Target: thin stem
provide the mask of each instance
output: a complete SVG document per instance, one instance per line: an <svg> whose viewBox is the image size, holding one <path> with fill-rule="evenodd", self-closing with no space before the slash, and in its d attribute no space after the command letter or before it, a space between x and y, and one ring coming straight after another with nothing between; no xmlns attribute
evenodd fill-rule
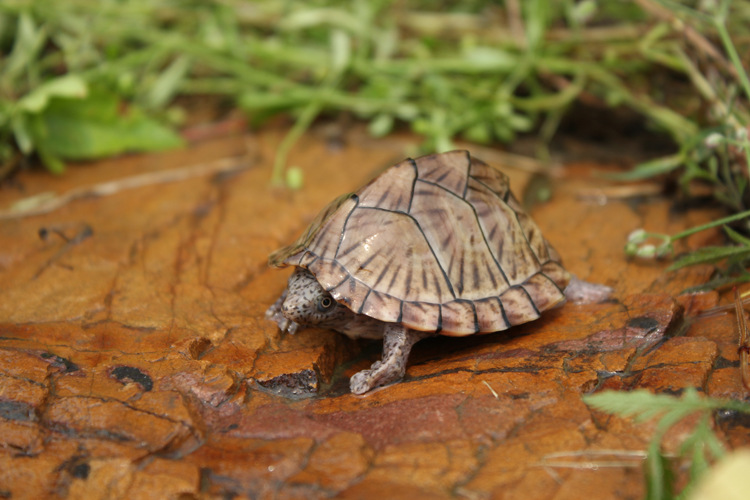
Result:
<svg viewBox="0 0 750 500"><path fill-rule="evenodd" d="M747 73L744 69L742 62L732 41L726 26L723 21L717 18L715 22L715 26L726 50L735 68L736 68L738 77L747 98L750 99L750 80Z"/></svg>
<svg viewBox="0 0 750 500"><path fill-rule="evenodd" d="M726 217L692 228L686 230L671 236L671 241L673 241L686 237L704 230L719 226L748 217L750 217L750 210L748 210Z"/></svg>
<svg viewBox="0 0 750 500"><path fill-rule="evenodd" d="M279 186L283 185L284 173L288 155L292 147L296 142L304 133L315 118L320 113L322 106L322 102L318 100L308 103L298 118L293 126L281 142L276 153L272 172L271 183L275 186Z"/></svg>

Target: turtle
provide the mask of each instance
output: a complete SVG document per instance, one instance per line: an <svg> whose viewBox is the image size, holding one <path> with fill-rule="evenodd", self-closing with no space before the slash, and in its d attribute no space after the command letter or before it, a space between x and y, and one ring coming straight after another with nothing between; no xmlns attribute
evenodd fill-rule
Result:
<svg viewBox="0 0 750 500"><path fill-rule="evenodd" d="M268 263L274 267L295 266L281 297L266 311L266 317L276 322L281 330L292 334L304 327L311 326L333 329L352 338L383 339L383 358L350 378L350 391L361 395L375 388L395 382L403 378L411 348L417 341L433 335L460 336L498 332L539 318L542 313L565 302L567 287L574 296L588 296L590 288L567 272L556 252L510 190L507 176L463 149L400 161L355 192L340 196L323 209L297 241L270 254ZM595 301L609 292L593 285Z"/></svg>

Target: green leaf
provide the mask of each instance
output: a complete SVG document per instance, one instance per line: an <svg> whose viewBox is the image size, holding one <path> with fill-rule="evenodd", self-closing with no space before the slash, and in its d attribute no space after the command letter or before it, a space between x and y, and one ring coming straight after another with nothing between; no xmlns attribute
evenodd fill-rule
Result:
<svg viewBox="0 0 750 500"><path fill-rule="evenodd" d="M522 4L525 9L525 28L528 48L533 52L542 45L547 26L548 17L551 13L551 4L546 0L528 0Z"/></svg>
<svg viewBox="0 0 750 500"><path fill-rule="evenodd" d="M169 103L175 96L191 65L190 57L180 56L173 61L159 76L151 88L146 97L146 105L150 108L158 109Z"/></svg>
<svg viewBox="0 0 750 500"><path fill-rule="evenodd" d="M28 114L18 114L11 117L11 126L16 143L21 152L27 155L33 151L34 147L34 140L33 135L30 129L29 118Z"/></svg>
<svg viewBox="0 0 750 500"><path fill-rule="evenodd" d="M383 113L375 117L370 123L368 128L371 135L375 137L380 137L384 136L389 133L392 129L394 124L394 120L392 115Z"/></svg>
<svg viewBox="0 0 750 500"><path fill-rule="evenodd" d="M132 106L121 110L121 102L115 95L102 92L93 92L85 99L72 99L54 98L40 115L39 127L34 128L34 140L39 151L45 156L48 167L57 165L56 159L92 159L122 153L128 151L154 151L177 147L182 144L181 138L171 130L148 117L139 108Z"/></svg>
<svg viewBox="0 0 750 500"><path fill-rule="evenodd" d="M571 16L576 24L583 24L587 21L593 16L596 11L597 7L597 3L593 0L583 0L573 6L571 10Z"/></svg>
<svg viewBox="0 0 750 500"><path fill-rule="evenodd" d="M54 97L85 98L88 92L88 87L85 81L77 75L69 74L48 81L36 88L18 101L18 109L32 113L37 113L43 110L48 104L50 99Z"/></svg>
<svg viewBox="0 0 750 500"><path fill-rule="evenodd" d="M693 227L676 234L671 237L672 241L683 238L701 231L719 226L750 217L750 211L745 211L737 213L697 226Z"/></svg>
<svg viewBox="0 0 750 500"><path fill-rule="evenodd" d="M744 258L750 257L750 247L746 246L735 247L737 246L721 247L711 246L698 249L677 260L666 269L670 271L676 270L686 266L717 262L727 258L737 257Z"/></svg>
<svg viewBox="0 0 750 500"><path fill-rule="evenodd" d="M58 155L56 155L49 150L44 144L37 144L37 152L45 167L51 172L55 174L62 174L65 169L65 165Z"/></svg>
<svg viewBox="0 0 750 500"><path fill-rule="evenodd" d="M750 414L750 404L736 400L709 398L700 395L694 387L687 387L681 397L677 397L666 394L654 394L644 388L628 392L610 391L589 395L583 397L585 403L599 410L609 413L617 414L625 417L634 416L640 420L646 420L665 413L679 413L688 414L695 411L704 410L730 409Z"/></svg>
<svg viewBox="0 0 750 500"><path fill-rule="evenodd" d="M466 140L483 144L489 143L492 137L492 132L489 126L483 122L479 122L481 123L476 123L471 126L463 131L463 135Z"/></svg>
<svg viewBox="0 0 750 500"><path fill-rule="evenodd" d="M638 416L643 419L651 418L665 411L676 399L670 396L654 394L644 389L641 389L630 392L606 391L601 393L584 396L584 402L590 406L605 412L619 415L624 417L633 416Z"/></svg>
<svg viewBox="0 0 750 500"><path fill-rule="evenodd" d="M724 226L723 228L729 237L738 244L743 245L750 247L750 239L742 235L728 226Z"/></svg>
<svg viewBox="0 0 750 500"><path fill-rule="evenodd" d="M609 179L623 181L631 181L644 179L671 172L684 164L684 158L682 153L676 154L641 163L631 170L627 172L612 174L604 174L603 176Z"/></svg>
<svg viewBox="0 0 750 500"><path fill-rule="evenodd" d="M331 70L336 74L341 74L349 64L351 57L351 38L347 33L340 29L333 29L330 34L331 54Z"/></svg>
<svg viewBox="0 0 750 500"><path fill-rule="evenodd" d="M485 70L492 70L502 72L508 71L518 64L518 59L509 52L493 47L476 46L464 50L462 59L467 65L478 71Z"/></svg>
<svg viewBox="0 0 750 500"><path fill-rule="evenodd" d="M658 441L654 441L649 449L645 466L646 470L646 483L647 489L645 498L648 500L670 500L674 498L673 493L673 485L674 479L670 468L668 459L661 452L658 445ZM654 442L657 445L653 446Z"/></svg>
<svg viewBox="0 0 750 500"><path fill-rule="evenodd" d="M32 17L28 13L24 12L19 15L17 27L16 36L12 51L0 67L0 82L11 87L13 81L24 71L26 71L33 66L33 61L37 56L47 38L46 30L37 27Z"/></svg>

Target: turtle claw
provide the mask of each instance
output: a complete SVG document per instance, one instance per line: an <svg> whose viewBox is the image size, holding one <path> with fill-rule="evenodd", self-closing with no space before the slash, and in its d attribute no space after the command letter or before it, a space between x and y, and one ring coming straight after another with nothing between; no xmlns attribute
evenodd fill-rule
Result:
<svg viewBox="0 0 750 500"><path fill-rule="evenodd" d="M268 308L265 314L265 318L274 321L282 332L288 333L293 335L303 327L301 325L285 317L282 311L282 306L287 295L287 290L285 290L276 302Z"/></svg>
<svg viewBox="0 0 750 500"><path fill-rule="evenodd" d="M372 365L371 369L361 371L352 376L350 380L350 389L353 394L361 395L377 387L390 384L403 378L405 371L405 365L401 365L401 369L395 364L388 365L378 361Z"/></svg>

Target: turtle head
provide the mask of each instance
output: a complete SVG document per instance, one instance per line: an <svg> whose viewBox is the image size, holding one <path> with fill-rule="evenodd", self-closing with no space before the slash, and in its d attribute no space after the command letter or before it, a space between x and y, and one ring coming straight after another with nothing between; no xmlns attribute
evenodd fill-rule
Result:
<svg viewBox="0 0 750 500"><path fill-rule="evenodd" d="M301 325L335 328L340 326L350 321L354 313L345 306L338 303L318 282L312 273L302 267L297 267L289 279L287 289L287 294L282 306L282 312L285 317Z"/></svg>

